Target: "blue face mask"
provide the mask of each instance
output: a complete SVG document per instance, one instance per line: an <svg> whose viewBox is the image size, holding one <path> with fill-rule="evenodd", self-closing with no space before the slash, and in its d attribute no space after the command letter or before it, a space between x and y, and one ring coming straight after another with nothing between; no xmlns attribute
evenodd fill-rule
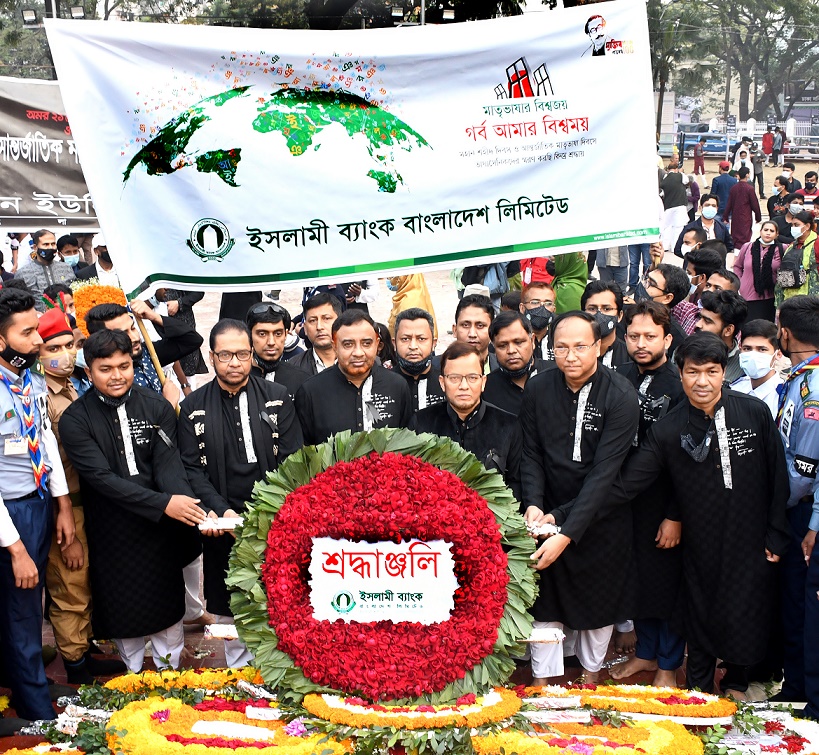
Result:
<svg viewBox="0 0 819 755"><path fill-rule="evenodd" d="M702 214L705 218L710 220L715 218L717 214L717 209L712 206L707 206L702 209Z"/></svg>
<svg viewBox="0 0 819 755"><path fill-rule="evenodd" d="M398 286L392 283L390 279L388 279L390 278L386 279L386 284L389 290L394 292L398 290Z"/></svg>
<svg viewBox="0 0 819 755"><path fill-rule="evenodd" d="M63 261L70 266L73 267L77 265L79 261L79 254L75 255L67 255L63 257Z"/></svg>

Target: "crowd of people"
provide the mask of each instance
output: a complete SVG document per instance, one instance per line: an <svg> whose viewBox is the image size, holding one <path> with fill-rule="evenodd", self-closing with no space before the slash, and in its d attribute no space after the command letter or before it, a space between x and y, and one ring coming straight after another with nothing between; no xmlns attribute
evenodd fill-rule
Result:
<svg viewBox="0 0 819 755"><path fill-rule="evenodd" d="M143 667L147 638L157 667L181 664L185 621L233 623L226 574L233 537L217 523L243 515L255 484L304 444L319 444L339 432L401 427L451 438L505 478L534 533L533 564L541 576L532 615L536 627L557 627L566 635L562 645L531 644L531 670L538 685L576 666L589 682L599 678L612 638L622 647L636 634L634 655L610 671L616 680L649 670L657 684L674 686L687 650L687 686L712 692L718 662L726 668L720 691L742 699L750 682L785 678L779 700L808 701L807 714L819 718L819 549L813 549L819 524L819 372L819 308L814 207L816 172L808 171L802 195L780 176L778 214L761 224L756 239L735 229L742 176L722 201L717 183L699 199L700 215L683 223L664 246L598 251L599 279L590 279L586 258L576 253L520 262L521 291L489 287L490 269L466 271L451 330L455 341L437 355L437 327L427 292L409 276L389 279L397 301L388 327L374 321L362 300L371 284L310 287L296 316L276 301L254 299L238 317L222 317L209 332L207 362L215 377L181 397L158 367L184 361L199 371L203 340L190 318L160 314L151 302L101 303L85 313L86 338L74 319L69 282L85 272L74 245L45 230L34 234L31 257L0 289L0 682L11 688L17 715L29 720L55 717L42 658L43 589L47 586L49 618L70 683ZM102 237L94 237L93 278L116 274ZM226 662L233 667L253 662L247 647L235 640L226 643ZM94 638L113 640L122 661L95 654ZM661 183L673 194L684 177L672 168ZM159 338L145 344L137 321L151 322ZM663 262L665 250L682 256L682 265ZM200 555L205 608L198 604ZM784 378L777 367L782 356L792 363Z"/></svg>

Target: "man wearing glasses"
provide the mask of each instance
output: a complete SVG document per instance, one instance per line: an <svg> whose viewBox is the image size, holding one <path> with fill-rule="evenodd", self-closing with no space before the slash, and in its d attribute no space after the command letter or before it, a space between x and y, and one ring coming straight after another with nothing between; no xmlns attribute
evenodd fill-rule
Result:
<svg viewBox="0 0 819 755"><path fill-rule="evenodd" d="M562 529L538 545L532 561L541 572L539 594L532 609L536 626L569 627L578 631L576 654L590 683L597 680L616 623L630 617L633 606L625 599L632 534L631 516L628 507L608 508L607 498L638 430L639 409L636 391L624 377L599 365L601 329L593 315L583 312L569 312L557 317L554 327L554 350L557 369L546 370L528 381L519 418L524 434L521 467L522 498L526 521L531 525L554 524ZM532 645L532 664L535 685L546 684L549 677L563 675L562 645Z"/></svg>
<svg viewBox="0 0 819 755"><path fill-rule="evenodd" d="M420 433L428 432L452 439L477 457L487 469L495 469L500 472L516 498L520 501L520 481L519 472L522 442L520 427L515 416L483 400L482 395L487 379L483 374L483 362L478 348L461 342L454 342L441 354L441 373L439 380L447 401L419 411L410 422L410 429Z"/></svg>
<svg viewBox="0 0 819 755"><path fill-rule="evenodd" d="M554 358L549 341L549 327L554 317L556 309L556 294L552 286L544 281L532 281L523 291L521 297L520 312L530 321L535 337L535 354L537 358L553 362Z"/></svg>
<svg viewBox="0 0 819 755"><path fill-rule="evenodd" d="M223 319L210 332L210 360L216 375L212 381L193 392L183 401L179 418L179 448L188 478L196 496L209 519L241 517L252 494L253 487L288 456L302 446L302 432L286 386L251 374L253 352L249 329L241 320ZM233 624L228 591L225 580L233 537L218 529L204 529L203 535L204 594L208 611L217 623ZM251 656L240 640L225 641L226 662L229 667L241 667L250 662Z"/></svg>
<svg viewBox="0 0 819 755"><path fill-rule="evenodd" d="M671 311L674 306L685 299L689 293L690 283L688 275L678 266L667 264L660 264L653 268L644 275L635 293L635 301L650 300L664 305L668 310L671 318L670 331L672 337L668 355L672 355L685 339L687 335Z"/></svg>

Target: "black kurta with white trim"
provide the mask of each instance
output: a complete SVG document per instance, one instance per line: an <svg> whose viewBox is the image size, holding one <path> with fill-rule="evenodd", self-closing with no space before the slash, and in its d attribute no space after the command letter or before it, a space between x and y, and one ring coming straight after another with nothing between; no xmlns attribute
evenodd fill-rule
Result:
<svg viewBox="0 0 819 755"><path fill-rule="evenodd" d="M431 364L429 371L417 377L404 373L395 365L393 372L403 378L407 384L411 394L413 413L424 409L438 404L445 403L446 399L439 380L440 370Z"/></svg>
<svg viewBox="0 0 819 755"><path fill-rule="evenodd" d="M517 385L508 374L499 368L494 370L488 375L483 395L484 400L504 410L517 416L520 410L524 389ZM541 359L537 358L528 376L527 381L544 370L557 368L553 362L547 362Z"/></svg>
<svg viewBox="0 0 819 755"><path fill-rule="evenodd" d="M532 611L536 621L561 621L575 629L599 628L630 617L631 606L625 601L632 534L630 509L626 506L611 507L607 505L608 493L617 479L638 427L639 411L636 392L627 380L613 371L598 366L592 378L576 393L569 388L560 369L547 370L527 382L519 418L525 435L521 468L523 507L534 506L554 516L563 533L573 540L553 564L541 572L539 594Z"/></svg>
<svg viewBox="0 0 819 755"><path fill-rule="evenodd" d="M324 442L332 435L345 430L354 432L387 427L407 427L413 414L410 393L404 379L376 363L368 377L358 388L346 378L336 364L306 381L296 395L296 409L301 423L305 444L312 445Z"/></svg>

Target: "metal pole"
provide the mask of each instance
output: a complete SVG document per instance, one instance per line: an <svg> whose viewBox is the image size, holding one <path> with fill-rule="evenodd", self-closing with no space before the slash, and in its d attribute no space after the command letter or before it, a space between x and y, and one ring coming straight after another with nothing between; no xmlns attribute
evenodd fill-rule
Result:
<svg viewBox="0 0 819 755"><path fill-rule="evenodd" d="M420 13L420 25L425 25L425 20L426 4L425 0L421 0Z"/></svg>

